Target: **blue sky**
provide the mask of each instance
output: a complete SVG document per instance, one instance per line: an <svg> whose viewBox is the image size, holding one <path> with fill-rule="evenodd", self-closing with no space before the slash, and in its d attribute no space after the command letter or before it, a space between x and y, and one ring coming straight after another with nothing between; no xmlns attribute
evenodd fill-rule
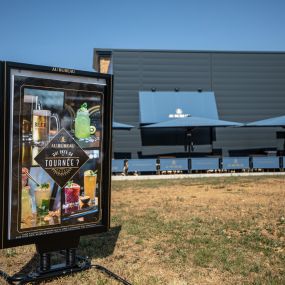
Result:
<svg viewBox="0 0 285 285"><path fill-rule="evenodd" d="M107 0L45 0L0 0L0 60L6 60L87 70L92 70L93 48L173 49L186 50L212 50L285 51L285 15L285 0L165 0Z"/></svg>

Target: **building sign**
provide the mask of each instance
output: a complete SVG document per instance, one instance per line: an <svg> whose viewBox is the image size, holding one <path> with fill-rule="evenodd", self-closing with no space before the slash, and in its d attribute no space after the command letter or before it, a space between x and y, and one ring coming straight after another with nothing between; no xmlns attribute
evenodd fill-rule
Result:
<svg viewBox="0 0 285 285"><path fill-rule="evenodd" d="M35 160L49 175L55 182L58 186L62 187L74 176L85 162L89 160L89 157L66 130L62 129L35 158Z"/></svg>
<svg viewBox="0 0 285 285"><path fill-rule="evenodd" d="M182 109L181 108L177 108L175 112L175 114L169 114L168 117L171 118L183 118L188 117L191 115L189 114L184 114Z"/></svg>
<svg viewBox="0 0 285 285"><path fill-rule="evenodd" d="M0 248L15 246L30 243L49 243L56 236L58 240L66 241L82 235L106 231L109 227L110 199L111 115L112 105L111 83L112 77L108 75L59 68L2 62L0 66L0 83L1 101L0 108L1 124L0 153L3 158L0 162L1 176L0 205L3 210L0 214L0 225L1 229Z"/></svg>

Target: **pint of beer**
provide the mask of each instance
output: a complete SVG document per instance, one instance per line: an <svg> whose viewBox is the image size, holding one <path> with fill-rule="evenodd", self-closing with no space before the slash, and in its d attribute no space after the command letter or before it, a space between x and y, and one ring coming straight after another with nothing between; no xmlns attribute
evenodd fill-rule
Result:
<svg viewBox="0 0 285 285"><path fill-rule="evenodd" d="M33 139L34 142L40 142L49 141L50 125L50 119L53 118L56 120L57 132L59 128L58 118L50 113L52 112L48 110L33 110L33 123L32 127Z"/></svg>

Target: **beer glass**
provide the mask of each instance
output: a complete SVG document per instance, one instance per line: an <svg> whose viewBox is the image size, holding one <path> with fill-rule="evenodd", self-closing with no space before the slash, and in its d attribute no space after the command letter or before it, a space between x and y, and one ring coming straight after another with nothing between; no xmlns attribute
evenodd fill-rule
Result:
<svg viewBox="0 0 285 285"><path fill-rule="evenodd" d="M24 94L24 102L22 112L22 138L24 142L28 142L32 141L32 117L33 111L37 105L38 100L38 96Z"/></svg>
<svg viewBox="0 0 285 285"><path fill-rule="evenodd" d="M59 130L59 120L57 115L55 114L51 114L51 110L33 110L33 123L32 127L33 141L36 143L42 142L49 141L50 137L50 122L52 118L55 119L56 125L56 134Z"/></svg>

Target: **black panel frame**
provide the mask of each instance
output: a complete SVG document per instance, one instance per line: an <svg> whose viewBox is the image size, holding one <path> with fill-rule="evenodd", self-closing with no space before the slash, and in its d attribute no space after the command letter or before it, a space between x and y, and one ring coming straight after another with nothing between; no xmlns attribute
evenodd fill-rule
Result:
<svg viewBox="0 0 285 285"><path fill-rule="evenodd" d="M112 106L113 100L112 96L113 90L113 75L56 67L33 65L29 64L12 62L0 62L0 127L1 131L0 144L0 168L2 172L0 175L0 208L0 226L1 230L0 241L0 248L5 248L18 246L35 243L37 246L47 244L56 243L55 248L61 249L70 247L69 244L73 246L79 239L81 235L95 234L107 231L110 226L111 175L112 131ZM10 240L8 238L9 194L7 190L9 185L9 151L11 142L9 133L12 122L10 120L10 106L11 102L10 93L10 81L12 69L16 69L57 74L62 74L74 77L90 77L98 79L104 79L106 82L103 101L104 105L104 112L103 121L104 129L102 141L102 224L92 227L83 229L79 229L56 233L51 233L41 236L28 237Z"/></svg>

